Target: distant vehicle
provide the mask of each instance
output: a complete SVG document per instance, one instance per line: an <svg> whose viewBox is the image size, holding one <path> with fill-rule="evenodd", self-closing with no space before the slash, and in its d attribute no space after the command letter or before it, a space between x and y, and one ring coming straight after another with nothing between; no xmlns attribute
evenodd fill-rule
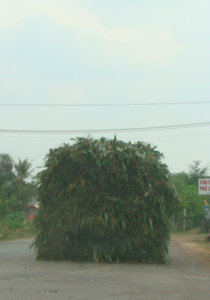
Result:
<svg viewBox="0 0 210 300"><path fill-rule="evenodd" d="M201 226L202 232L208 232L206 233L210 232L210 207L206 207L204 211L204 217L202 221Z"/></svg>

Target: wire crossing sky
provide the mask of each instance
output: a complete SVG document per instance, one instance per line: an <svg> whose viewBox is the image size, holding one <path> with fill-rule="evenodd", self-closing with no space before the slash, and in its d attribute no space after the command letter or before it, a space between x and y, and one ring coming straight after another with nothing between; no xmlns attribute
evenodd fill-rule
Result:
<svg viewBox="0 0 210 300"><path fill-rule="evenodd" d="M210 122L205 122L201 123L183 124L170 125L151 127L131 128L122 128L112 129L114 128L106 129L93 129L73 130L33 130L9 129L0 129L0 133L7 133L32 134L76 134L85 133L83 134L90 133L108 133L115 132L113 133L122 132L127 132L148 131L168 130L175 129L182 129L199 127L203 127L210 126Z"/></svg>
<svg viewBox="0 0 210 300"><path fill-rule="evenodd" d="M184 102L162 102L134 103L88 103L84 104L80 103L62 104L42 104L36 103L32 104L22 103L0 103L0 106L5 107L72 107L79 106L77 107L100 106L155 106L174 105L191 105L210 104L210 101L186 101Z"/></svg>
<svg viewBox="0 0 210 300"><path fill-rule="evenodd" d="M94 138L106 137L111 139L116 134L119 140L135 142L140 141L151 144L164 154L164 161L172 172L186 171L193 160L200 160L203 166L210 165L209 149L210 145L210 84L210 41L209 36L210 20L209 16L210 1L199 1L181 0L173 1L153 0L149 1L67 0L9 0L1 2L0 19L0 79L0 135L1 153L9 153L15 160L27 158L33 162L34 167L43 166L44 158L50 149L57 147L64 143L69 143L71 137L90 136Z"/></svg>

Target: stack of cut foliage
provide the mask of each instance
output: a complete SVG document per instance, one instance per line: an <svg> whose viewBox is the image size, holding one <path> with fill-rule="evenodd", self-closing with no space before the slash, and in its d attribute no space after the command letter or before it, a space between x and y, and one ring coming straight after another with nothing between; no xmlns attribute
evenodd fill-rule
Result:
<svg viewBox="0 0 210 300"><path fill-rule="evenodd" d="M138 262L165 263L167 258L170 224L171 217L178 204L177 196L169 180L169 173L166 165L161 162L162 155L148 144L140 143L126 143L115 139L109 140L102 138L98 140L90 138L78 138L73 145L67 144L50 151L46 159L45 169L39 175L40 184L39 189L40 210L36 219L36 223L39 232L35 240L35 246L37 250L37 258L42 259L105 262Z"/></svg>

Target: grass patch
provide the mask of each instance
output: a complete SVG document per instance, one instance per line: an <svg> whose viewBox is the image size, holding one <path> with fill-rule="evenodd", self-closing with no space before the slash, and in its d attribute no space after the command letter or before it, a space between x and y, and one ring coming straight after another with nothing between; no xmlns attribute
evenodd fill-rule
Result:
<svg viewBox="0 0 210 300"><path fill-rule="evenodd" d="M182 232L178 232L172 233L172 236L179 237L180 239L195 243L200 244L206 245L210 247L210 243L207 239L207 235L208 236L210 235L207 233L202 233L200 227L196 227L198 228L194 228L188 231Z"/></svg>
<svg viewBox="0 0 210 300"><path fill-rule="evenodd" d="M1 226L0 235L0 241L14 240L18 239L33 238L36 234L36 232L32 223L27 223L21 228L14 230L12 230L6 225L2 227Z"/></svg>
<svg viewBox="0 0 210 300"><path fill-rule="evenodd" d="M200 227L195 227L197 228L194 228L184 232L182 231L178 231L172 232L172 235L181 235L196 234L202 234Z"/></svg>

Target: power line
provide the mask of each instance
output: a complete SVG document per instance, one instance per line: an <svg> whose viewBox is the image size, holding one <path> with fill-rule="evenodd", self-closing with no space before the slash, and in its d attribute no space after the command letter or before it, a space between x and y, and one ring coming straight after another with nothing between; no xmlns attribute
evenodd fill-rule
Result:
<svg viewBox="0 0 210 300"><path fill-rule="evenodd" d="M146 127L132 128L102 129L88 129L68 130L39 130L11 129L0 129L0 133L15 134L66 134L78 134L85 133L83 134L94 133L103 133L130 132L151 131L157 131L162 130L160 131L166 130L181 129L194 128L210 126L210 122L203 122L201 123L194 123L182 124L172 125L158 126Z"/></svg>
<svg viewBox="0 0 210 300"><path fill-rule="evenodd" d="M141 138L145 140L146 139L177 139L182 138L187 139L185 138L205 137L210 136L210 132L206 133L202 133L190 134L185 134L167 135L153 135L153 137L150 133L150 135L142 135ZM42 138L46 140L47 139L55 140L55 135L43 135L45 134L40 135L36 134L38 135L32 134L34 135L23 135L25 134L21 135L10 134L6 135L6 133L1 134L0 132L0 139L5 138L12 139L10 138L15 139L15 138L19 139L23 138L24 140L27 139L38 139L38 140ZM63 141L63 139L62 135L59 135L56 137L62 141ZM157 130L156 132L158 132Z"/></svg>
<svg viewBox="0 0 210 300"><path fill-rule="evenodd" d="M206 104L210 104L210 101L188 101L184 102L152 102L132 103L92 103L84 104L86 103L81 103L75 104L77 103L69 104L37 104L17 103L19 104L13 103L0 103L1 108L2 107L99 107L108 106L106 107L113 106L155 106L174 105L191 105Z"/></svg>

